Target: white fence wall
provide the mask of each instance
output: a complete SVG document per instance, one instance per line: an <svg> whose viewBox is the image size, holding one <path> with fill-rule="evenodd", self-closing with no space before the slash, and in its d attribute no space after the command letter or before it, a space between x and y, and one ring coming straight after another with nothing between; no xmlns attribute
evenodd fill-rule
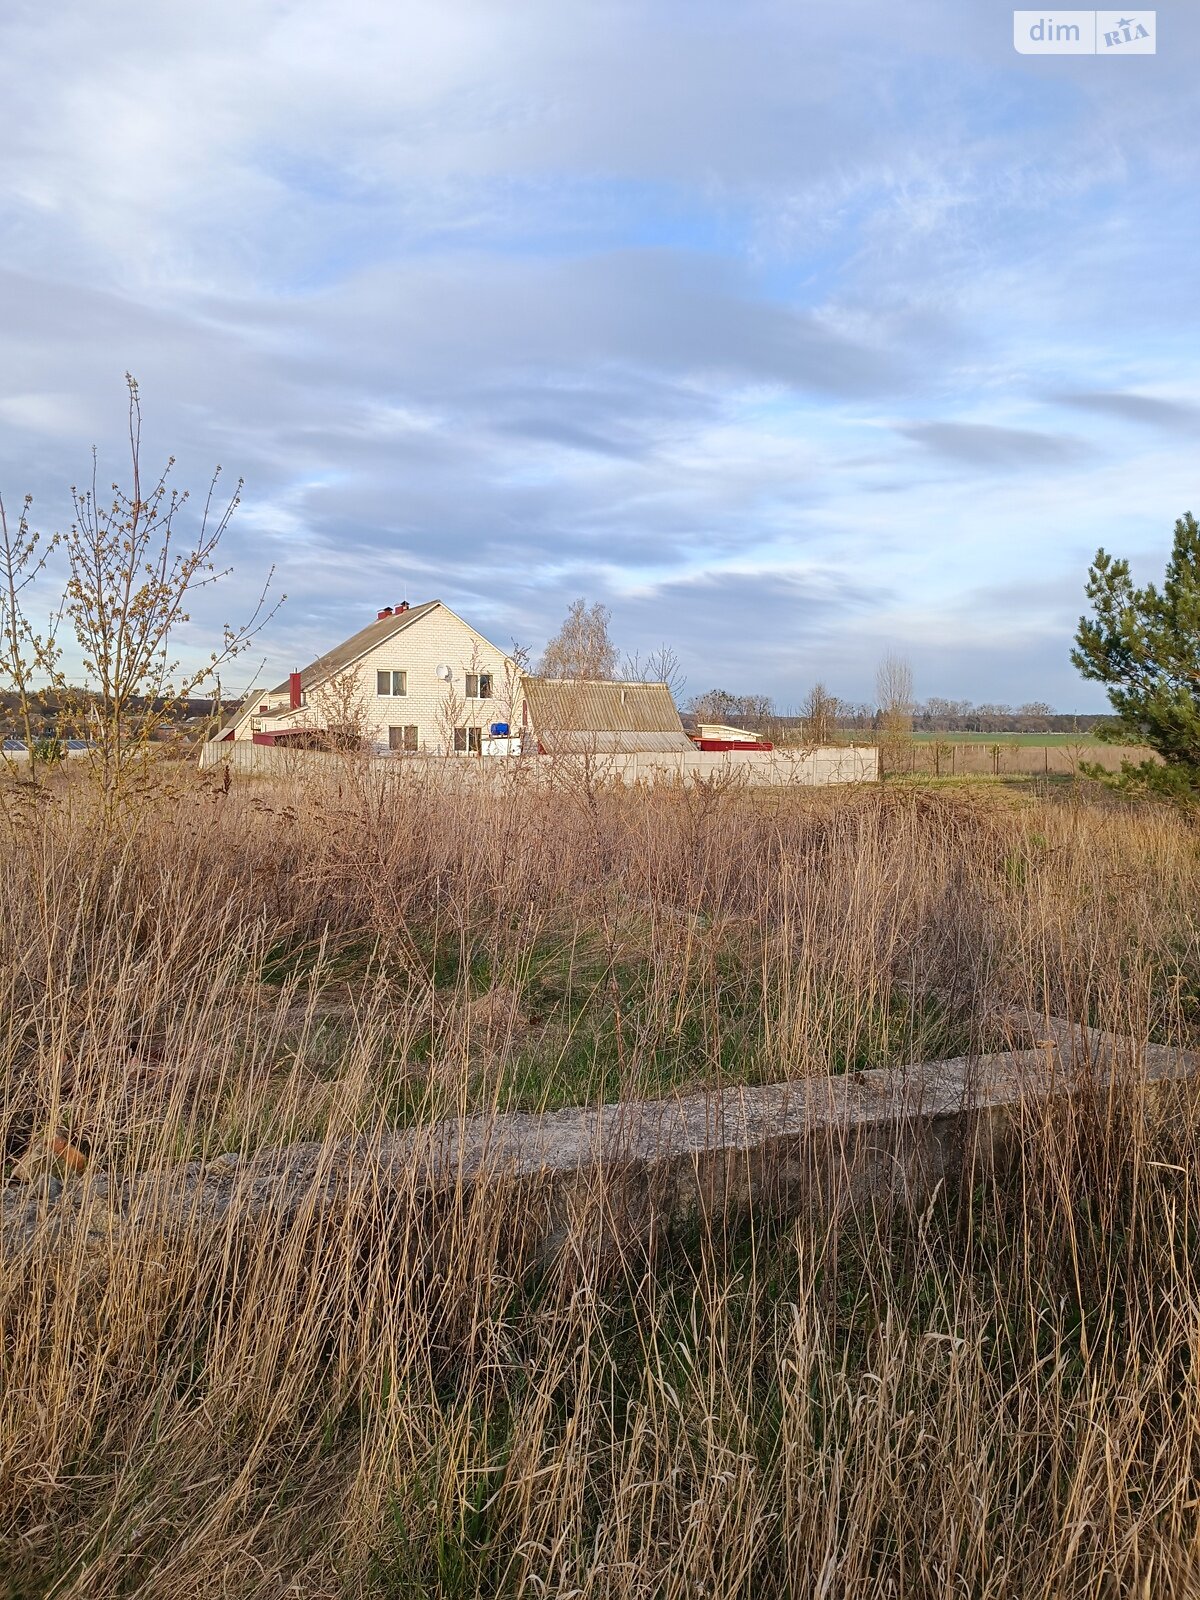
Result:
<svg viewBox="0 0 1200 1600"><path fill-rule="evenodd" d="M878 778L878 749L870 746L830 746L805 751L737 752L706 752L698 750L677 754L648 753L597 759L598 770L608 767L627 782L679 781L694 778L709 780L726 773L752 785L821 785L869 781Z"/></svg>
<svg viewBox="0 0 1200 1600"><path fill-rule="evenodd" d="M365 758L373 770L434 773L461 782L498 782L517 777L546 781L574 774L634 783L709 781L727 774L733 780L757 786L815 786L872 781L879 776L878 751L874 746L830 746L804 751L651 753L589 757L552 757L488 758L409 756ZM228 764L233 771L268 776L286 776L318 772L333 775L341 766L359 768L362 758L238 742L206 743L199 762L204 769Z"/></svg>

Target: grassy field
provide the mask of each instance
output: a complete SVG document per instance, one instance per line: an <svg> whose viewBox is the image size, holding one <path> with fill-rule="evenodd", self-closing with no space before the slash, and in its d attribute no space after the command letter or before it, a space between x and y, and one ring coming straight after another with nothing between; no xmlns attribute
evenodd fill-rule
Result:
<svg viewBox="0 0 1200 1600"><path fill-rule="evenodd" d="M443 1210L371 1198L371 1150L387 1130L422 1120L833 1072L986 1048L994 1007L1027 1005L1144 1038L1200 1044L1200 849L1185 821L1082 791L907 783L845 791L435 789L414 778L380 789L336 762L326 782L208 784L190 776L142 802L135 825L105 836L86 785L69 775L45 805L5 798L0 827L3 1120L10 1178L40 1184L52 1222L57 1185L19 1154L31 1130L59 1131L114 1180L151 1171L182 1205L185 1158L224 1159L298 1139L360 1139L366 1182L342 1214L277 1223L236 1210L168 1236L152 1215L118 1233L89 1211L0 1252L0 1593L15 1597L368 1596L1195 1596L1200 1585L1197 1111L1161 1123L1132 1090L1030 1124L1025 1162L1008 1183L949 1185L918 1205L834 1192L793 1223L678 1237L655 1252L598 1253L587 1215L576 1216L549 1260L526 1214L487 1194Z"/></svg>
<svg viewBox="0 0 1200 1600"><path fill-rule="evenodd" d="M923 742L998 744L1023 748L1049 746L1053 747L1072 746L1095 746L1102 743L1090 732L1064 733L993 733L959 732L935 732L915 731L912 736L915 741Z"/></svg>
<svg viewBox="0 0 1200 1600"><path fill-rule="evenodd" d="M944 731L927 731L917 729L910 736L916 743L926 743L999 745L1018 748L1040 748L1046 746L1057 748L1077 746L1107 748L1091 731L1063 733L991 733ZM859 733L843 730L838 733L838 742L852 744L857 742L872 743L878 736L870 729Z"/></svg>

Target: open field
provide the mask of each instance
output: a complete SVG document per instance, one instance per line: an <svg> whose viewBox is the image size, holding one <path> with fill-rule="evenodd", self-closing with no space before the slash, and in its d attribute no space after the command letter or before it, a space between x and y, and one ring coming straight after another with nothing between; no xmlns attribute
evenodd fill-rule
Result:
<svg viewBox="0 0 1200 1600"><path fill-rule="evenodd" d="M885 773L930 776L1010 776L1076 778L1085 763L1109 772L1118 772L1125 762L1138 763L1154 757L1147 748L1115 746L1092 740L1067 740L1056 743L997 738L947 740L923 739L914 736L912 740L881 748L881 760Z"/></svg>
<svg viewBox="0 0 1200 1600"><path fill-rule="evenodd" d="M1015 748L1068 747L1076 745L1090 749L1113 749L1120 748L1102 743L1093 733L1087 731L1063 733L993 733L914 730L911 737L914 742L924 744L930 743L1001 745ZM870 742L874 735L869 731L840 730L837 737L841 743Z"/></svg>
<svg viewBox="0 0 1200 1600"><path fill-rule="evenodd" d="M17 1596L373 1595L850 1596L1194 1595L1200 1582L1200 1441L1197 1108L1163 1121L1132 1086L1030 1119L1025 1163L1004 1183L948 1182L920 1201L834 1189L789 1224L697 1228L652 1250L601 1251L582 1211L547 1250L535 1213L498 1188L435 1207L372 1185L372 1154L388 1131L446 1117L656 1096L727 1082L768 1083L989 1049L998 1008L1029 1007L1152 1041L1200 1045L1200 850L1183 820L1069 786L1043 792L911 784L822 791L429 788L413 776L380 787L340 762L301 783L185 779L142 805L135 828L104 838L86 785L65 776L49 805L7 805L0 824L3 1123L15 1153L23 1130L61 1130L111 1182L159 1173L164 1217L184 1206L183 1161L223 1162L295 1140L360 1143L356 1199L338 1214L271 1216L269 1201L171 1234L150 1218L118 1233L95 1216L3 1252L0 1276L0 1592ZM58 1189L25 1155L8 1165L44 1188L50 1218Z"/></svg>
<svg viewBox="0 0 1200 1600"><path fill-rule="evenodd" d="M915 731L912 736L915 741L921 743L943 742L948 743L963 743L998 744L1017 747L1057 747L1077 745L1106 748L1091 732L1065 733L988 733L966 732L935 732Z"/></svg>

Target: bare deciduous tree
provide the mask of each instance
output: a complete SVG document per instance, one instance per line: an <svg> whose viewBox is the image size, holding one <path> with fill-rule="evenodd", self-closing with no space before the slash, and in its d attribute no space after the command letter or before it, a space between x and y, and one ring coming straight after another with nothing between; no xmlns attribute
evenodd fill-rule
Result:
<svg viewBox="0 0 1200 1600"><path fill-rule="evenodd" d="M914 705L914 684L911 662L890 650L882 657L876 672L876 694L879 718L881 752L885 767L898 767L912 740Z"/></svg>
<svg viewBox="0 0 1200 1600"><path fill-rule="evenodd" d="M26 496L15 526L9 524L3 500L0 496L0 678L15 696L17 715L27 751L26 774L36 785L44 744L34 735L35 709L39 700L38 679L53 687L57 681L57 652L52 619L45 634L38 633L30 619L26 602L27 593L44 571L49 555L59 541L56 535L43 545L39 533L32 529L28 520L32 497Z"/></svg>
<svg viewBox="0 0 1200 1600"><path fill-rule="evenodd" d="M1013 722L1015 715L1012 707L1006 703L984 702L974 709L979 732L994 732L1003 731L1005 727Z"/></svg>
<svg viewBox="0 0 1200 1600"><path fill-rule="evenodd" d="M629 681L665 683L673 700L678 704L686 687L686 678L682 671L677 653L665 641L643 658L638 651L626 657L622 669L622 676Z"/></svg>
<svg viewBox="0 0 1200 1600"><path fill-rule="evenodd" d="M609 632L611 613L608 607L597 601L589 608L583 597L572 602L563 623L557 633L548 641L538 665L538 673L544 677L557 679L610 680L617 676L618 654Z"/></svg>
<svg viewBox="0 0 1200 1600"><path fill-rule="evenodd" d="M693 696L688 707L691 714L700 722L715 723L729 722L733 716L740 714L741 698L723 689L715 688L701 694Z"/></svg>
<svg viewBox="0 0 1200 1600"><path fill-rule="evenodd" d="M313 677L315 685L305 694L304 724L328 733L333 744L346 751L361 751L367 747L372 730L370 707L365 685L356 663L324 676L322 663L318 661Z"/></svg>
<svg viewBox="0 0 1200 1600"><path fill-rule="evenodd" d="M529 672L530 650L513 639L511 643L511 648L503 663L499 680L496 686L496 720L508 724L510 738L523 737L523 678Z"/></svg>
<svg viewBox="0 0 1200 1600"><path fill-rule="evenodd" d="M137 382L127 373L131 477L128 490L114 483L111 502L101 499L95 450L90 488L72 493L76 517L64 542L69 567L65 607L83 658L84 671L99 693L88 727L95 746L108 819L150 754L153 731L162 718L212 680L224 664L236 657L274 614L279 602L267 607L270 572L248 621L240 625L224 624L222 640L199 667L186 668L170 654L177 629L190 620L186 606L191 595L229 574L215 566L216 551L240 500L241 480L224 506L216 500L220 468L213 473L198 529L189 541L178 539L175 523L190 497L167 484L175 459L171 457L149 493L143 493L140 458L141 410Z"/></svg>
<svg viewBox="0 0 1200 1600"><path fill-rule="evenodd" d="M688 710L701 722L757 725L769 722L775 716L771 698L763 695L737 695L722 689L714 689L692 698Z"/></svg>
<svg viewBox="0 0 1200 1600"><path fill-rule="evenodd" d="M457 731L465 726L466 704L465 698L458 692L452 680L446 684L443 696L437 708L436 717L443 753L449 755L454 754L456 749L455 740Z"/></svg>
<svg viewBox="0 0 1200 1600"><path fill-rule="evenodd" d="M841 703L836 696L829 693L823 683L818 682L811 688L801 706L802 734L806 745L821 746L835 743L837 724L841 709Z"/></svg>
<svg viewBox="0 0 1200 1600"><path fill-rule="evenodd" d="M1021 705L1018 715L1020 731L1033 732L1047 732L1051 724L1049 720L1053 715L1053 708L1048 702L1032 701Z"/></svg>

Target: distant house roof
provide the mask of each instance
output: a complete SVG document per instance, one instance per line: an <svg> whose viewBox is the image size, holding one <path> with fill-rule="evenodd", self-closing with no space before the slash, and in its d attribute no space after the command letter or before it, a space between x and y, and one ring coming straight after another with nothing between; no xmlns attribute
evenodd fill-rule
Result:
<svg viewBox="0 0 1200 1600"><path fill-rule="evenodd" d="M546 679L531 676L523 679L523 691L532 727L541 748L548 754L587 751L600 754L687 751L692 748L666 683Z"/></svg>
<svg viewBox="0 0 1200 1600"><path fill-rule="evenodd" d="M694 725L699 736L710 739L751 741L759 739L761 735L755 731L744 727L726 723L713 723L700 721Z"/></svg>

